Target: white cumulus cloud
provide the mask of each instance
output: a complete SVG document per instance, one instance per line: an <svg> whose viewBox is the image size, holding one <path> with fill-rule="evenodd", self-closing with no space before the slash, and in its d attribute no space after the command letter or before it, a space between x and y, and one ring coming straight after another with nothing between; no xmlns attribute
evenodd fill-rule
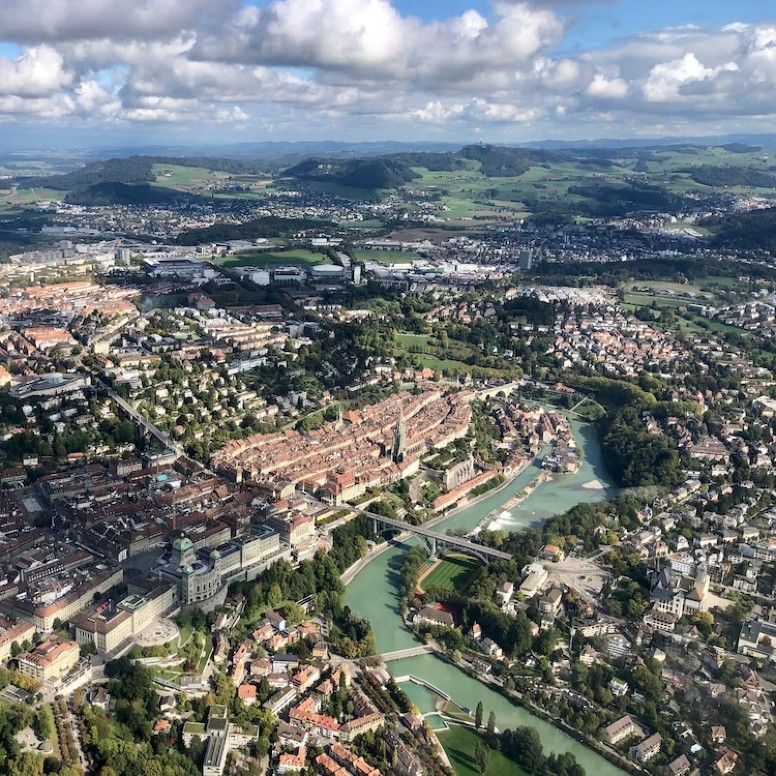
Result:
<svg viewBox="0 0 776 776"><path fill-rule="evenodd" d="M629 90L628 82L621 78L609 78L598 72L586 88L586 93L593 98L608 99L622 99L628 94Z"/></svg>
<svg viewBox="0 0 776 776"><path fill-rule="evenodd" d="M27 49L16 59L0 58L0 94L11 95L22 97L35 97L44 96L68 86L73 80L72 74L65 69L63 56L50 46L42 45Z"/></svg>
<svg viewBox="0 0 776 776"><path fill-rule="evenodd" d="M681 99L681 90L683 86L696 82L712 79L720 73L738 70L738 65L734 62L730 62L714 67L705 67L692 52L688 52L682 58L659 64L653 67L643 87L643 91L647 100L654 102L671 101Z"/></svg>
<svg viewBox="0 0 776 776"><path fill-rule="evenodd" d="M395 128L412 137L421 123L440 137L447 133L456 139L490 128L505 141L519 139L519 131L527 126L550 132L647 132L725 131L725 125L770 130L776 115L776 23L738 23L734 6L729 9L730 23L716 27L679 26L628 36L606 45L578 50L576 40L566 37L574 19L590 11L583 0L497 0L423 20L401 10L395 0L265 0L257 4L235 0L0 0L0 40L14 43L20 55L0 57L0 122L31 121L119 124L153 124L197 128L204 124L234 128L272 127L275 132L394 134Z"/></svg>

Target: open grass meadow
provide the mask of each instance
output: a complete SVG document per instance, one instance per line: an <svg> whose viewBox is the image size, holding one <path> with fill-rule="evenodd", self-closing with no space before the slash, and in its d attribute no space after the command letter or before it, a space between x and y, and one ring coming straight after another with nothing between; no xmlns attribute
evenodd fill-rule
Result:
<svg viewBox="0 0 776 776"><path fill-rule="evenodd" d="M693 223L677 221L664 224L663 228L672 232L676 231L677 232L686 231L692 234L704 236L709 235L710 231L706 228Z"/></svg>
<svg viewBox="0 0 776 776"><path fill-rule="evenodd" d="M156 177L153 186L198 194L209 194L218 191L212 195L218 198L262 199L267 195L266 189L273 181L265 176L239 175L205 168L177 165L155 164L152 169ZM233 190L232 187L241 187Z"/></svg>
<svg viewBox="0 0 776 776"><path fill-rule="evenodd" d="M705 300L701 297L695 299L689 298L679 298L671 297L655 294L630 294L625 294L624 301L624 306L629 309L633 310L637 307L650 307L654 302L659 307L675 309L693 304L703 304Z"/></svg>
<svg viewBox="0 0 776 776"><path fill-rule="evenodd" d="M738 334L746 337L751 336L751 332L715 319L708 318L692 313L686 313L682 315L682 320L692 326L698 331L707 331L719 333Z"/></svg>
<svg viewBox="0 0 776 776"><path fill-rule="evenodd" d="M446 357L456 360L463 360L475 354L475 348L470 344L461 340L449 339L446 347L443 351L441 343L435 338L429 335L406 333L397 333L396 340L398 347L409 352L441 358Z"/></svg>
<svg viewBox="0 0 776 776"><path fill-rule="evenodd" d="M475 719L473 715L465 711L451 699L446 701L445 702L441 709L445 716L465 722L474 723Z"/></svg>
<svg viewBox="0 0 776 776"><path fill-rule="evenodd" d="M177 165L154 164L152 170L156 177L156 185L165 187L182 189L197 188L209 183L221 182L231 177L228 173L215 171L204 168L192 167Z"/></svg>
<svg viewBox="0 0 776 776"><path fill-rule="evenodd" d="M35 204L41 202L58 202L62 201L67 192L53 189L28 187L30 188L18 188L14 193L7 189L0 190L0 206L5 206L9 208L16 206L22 206Z"/></svg>
<svg viewBox="0 0 776 776"><path fill-rule="evenodd" d="M419 355L417 360L422 368L427 368L439 373L445 372L451 375L460 375L477 373L479 375L490 377L504 377L503 370L486 367L482 367L468 364L464 362L452 359L442 359L434 356L426 355Z"/></svg>
<svg viewBox="0 0 776 776"><path fill-rule="evenodd" d="M464 361L475 353L473 347L468 343L457 340L450 339L445 351L436 339L428 335L420 335L408 333L398 333L396 337L396 351L402 351L414 358L422 368L428 368L440 373L444 371L452 375L471 374L475 372L479 375L496 377L503 376L502 370L469 364Z"/></svg>
<svg viewBox="0 0 776 776"><path fill-rule="evenodd" d="M178 648L182 647L189 641L192 636L194 632L193 626L189 625L179 630L178 644Z"/></svg>
<svg viewBox="0 0 776 776"><path fill-rule="evenodd" d="M457 776L481 776L474 759L475 748L478 742L484 743L483 739L471 729L456 726L452 726L449 730L437 734ZM488 763L484 776L530 776L515 763L493 749L489 749Z"/></svg>
<svg viewBox="0 0 776 776"><path fill-rule="evenodd" d="M689 283L685 284L668 281L657 281L646 280L642 281L637 281L626 283L623 287L628 291L647 288L655 292L664 291L672 291L678 293L693 293L697 294L701 292L700 286Z"/></svg>

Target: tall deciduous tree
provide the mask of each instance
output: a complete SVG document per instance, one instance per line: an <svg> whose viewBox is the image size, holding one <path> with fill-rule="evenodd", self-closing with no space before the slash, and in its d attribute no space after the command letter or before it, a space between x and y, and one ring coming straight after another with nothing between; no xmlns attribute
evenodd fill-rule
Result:
<svg viewBox="0 0 776 776"><path fill-rule="evenodd" d="M475 748L474 756L476 767L480 774L484 774L486 772L489 758L489 751L487 747L479 741Z"/></svg>
<svg viewBox="0 0 776 776"><path fill-rule="evenodd" d="M496 726L496 719L495 712L491 711L489 714L487 724L487 733L491 736L495 734Z"/></svg>

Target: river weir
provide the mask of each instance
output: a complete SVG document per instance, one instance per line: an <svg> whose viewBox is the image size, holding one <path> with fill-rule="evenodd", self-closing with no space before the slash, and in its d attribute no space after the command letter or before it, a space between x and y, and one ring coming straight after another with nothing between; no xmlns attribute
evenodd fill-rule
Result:
<svg viewBox="0 0 776 776"><path fill-rule="evenodd" d="M470 533L475 536L479 531L490 528L492 524L508 520L511 516L511 510L517 506L534 493L539 486L553 478L553 474L547 470L543 470L534 476L532 480L516 494L504 503L489 513L481 523Z"/></svg>
<svg viewBox="0 0 776 776"><path fill-rule="evenodd" d="M575 438L584 450L583 464L576 473L554 475L536 484L530 493L522 495L541 473L541 463L537 460L510 483L487 497L454 513L436 524L435 530L471 532L494 514L499 518L490 525L509 531L518 531L542 522L552 515L566 510L578 503L600 501L614 494L600 457L600 449L595 431L591 426L573 421ZM429 654L392 661L389 665L389 672L397 678L415 677L423 683L409 681L401 685L423 714L435 712L446 696L462 707L473 708L481 701L486 714L495 712L499 729L524 725L536 727L546 752L571 752L590 776L622 776L625 772L550 723L543 720L436 655ZM359 571L348 586L345 601L356 614L370 619L380 654L418 647L418 640L403 623L398 592L399 574L406 551L405 547L393 547L379 554ZM595 479L604 487L594 489L584 486Z"/></svg>

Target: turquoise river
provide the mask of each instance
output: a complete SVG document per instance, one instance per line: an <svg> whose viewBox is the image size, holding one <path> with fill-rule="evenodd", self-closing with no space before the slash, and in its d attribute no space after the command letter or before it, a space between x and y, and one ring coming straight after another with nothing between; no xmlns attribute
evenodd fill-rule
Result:
<svg viewBox="0 0 776 776"><path fill-rule="evenodd" d="M556 475L541 484L521 502L506 513L501 507L523 489L539 473L538 464L534 464L498 492L456 512L434 527L442 533L452 529L474 530L485 518L491 517L493 528L516 531L542 522L550 516L564 511L579 503L603 500L615 493L601 461L600 450L595 431L591 426L574 422L573 426L578 447L583 456L582 467L574 474ZM431 654L390 662L389 669L394 676L418 676L445 692L459 705L473 709L482 700L486 716L491 711L495 712L499 729L528 724L537 729L546 752L572 752L590 776L623 776L624 772L593 751L564 733L453 666ZM418 641L402 622L397 592L398 574L406 549L394 547L375 558L357 574L347 589L346 602L356 613L369 619L375 634L378 650L383 653L417 646ZM406 682L403 686L423 714L434 711L436 697L423 687Z"/></svg>

